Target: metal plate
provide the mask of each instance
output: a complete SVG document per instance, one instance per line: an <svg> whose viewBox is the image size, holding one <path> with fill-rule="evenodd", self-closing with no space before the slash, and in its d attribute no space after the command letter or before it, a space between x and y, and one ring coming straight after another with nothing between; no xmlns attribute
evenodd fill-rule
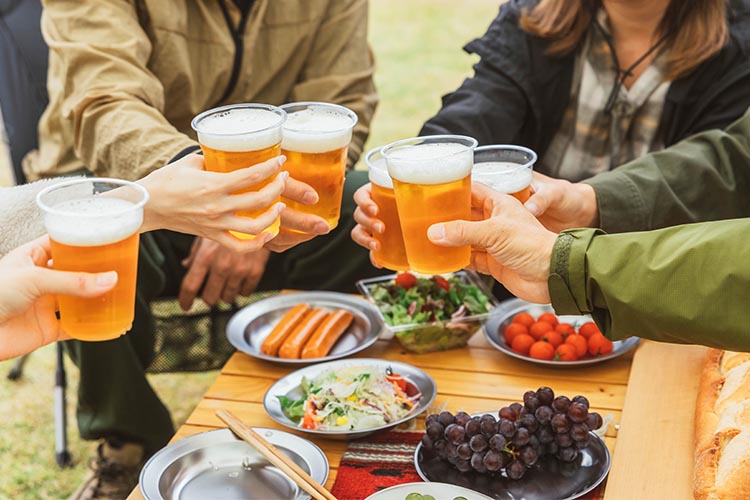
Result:
<svg viewBox="0 0 750 500"><path fill-rule="evenodd" d="M158 452L145 464L140 475L140 488L146 500L174 500L211 499L234 500L307 499L311 497L282 472L270 463L250 445L238 438L229 429L220 429L190 436L169 445ZM253 428L263 437L299 465L321 484L325 484L329 471L329 464L326 456L317 446L305 439L283 431L264 428Z"/></svg>
<svg viewBox="0 0 750 500"><path fill-rule="evenodd" d="M278 363L302 365L317 363L346 357L365 349L375 342L383 329L383 324L374 308L365 300L353 295L334 292L317 291L284 294L261 300L243 308L233 315L227 325L227 338L238 350L254 357ZM260 350L262 343L285 314L293 307L301 303L306 303L313 307L331 310L344 309L352 313L354 317L352 323L336 342L327 356L319 358L301 359L286 359L263 354Z"/></svg>
<svg viewBox="0 0 750 500"><path fill-rule="evenodd" d="M365 500L403 500L411 493L418 493L424 495L430 495L437 499L451 500L457 497L462 497L468 500L492 500L490 497L475 491L459 486L447 483L427 482L414 482L401 484L383 489L367 497Z"/></svg>
<svg viewBox="0 0 750 500"><path fill-rule="evenodd" d="M512 480L502 475L489 475L472 472L462 473L447 462L439 459L430 452L423 450L421 442L417 445L414 458L417 471L420 477L426 481L436 480L469 488L489 496L497 500L571 500L581 497L596 488L606 477L610 468L610 454L604 442L592 432L589 446L581 450L578 459L571 463L563 463L548 455L541 457L536 465L526 471L525 475L520 480Z"/></svg>
<svg viewBox="0 0 750 500"><path fill-rule="evenodd" d="M298 431L305 432L322 437L337 439L356 439L364 437L379 431L395 427L417 416L431 405L437 394L437 389L434 380L426 373L420 369L408 364L394 361L366 358L341 360L318 364L301 369L291 373L281 379L268 389L263 400L264 407L269 416L282 425ZM303 378L313 378L325 370L361 366L373 367L384 371L389 367L419 389L421 393L419 404L405 417L397 421L378 427L354 431L331 431L303 429L285 415L278 400L277 396L284 396L296 400L301 399L304 395L300 386Z"/></svg>
<svg viewBox="0 0 750 500"><path fill-rule="evenodd" d="M487 339L494 347L508 355L526 361L543 365L566 368L594 364L602 362L619 356L633 349L641 339L637 337L631 337L625 340L613 342L613 351L608 354L571 361L542 360L529 357L513 351L506 342L502 333L512 321L513 316L522 312L527 312L535 317L547 312L555 314L551 305L531 303L515 298L503 301L500 305L491 311L490 317L484 326L484 332ZM573 325L576 329L586 322L593 321L591 317L585 315L581 316L562 315L557 317L561 323L567 323Z"/></svg>

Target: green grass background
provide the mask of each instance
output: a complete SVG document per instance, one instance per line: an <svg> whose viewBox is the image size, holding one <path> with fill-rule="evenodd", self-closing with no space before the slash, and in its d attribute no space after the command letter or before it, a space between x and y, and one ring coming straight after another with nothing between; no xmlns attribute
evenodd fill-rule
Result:
<svg viewBox="0 0 750 500"><path fill-rule="evenodd" d="M440 96L457 87L463 79L471 74L471 66L477 61L460 50L466 42L482 34L497 12L500 0L370 0L370 37L377 59L376 83L381 100L366 148L383 145L396 140L416 135L422 124L440 108ZM27 362L23 378L15 383L4 379L13 362L0 362L0 500L65 499L77 486L86 472L88 459L94 453L95 443L81 441L78 436L74 411L78 372L68 360L68 428L69 444L75 463L73 468L60 470L54 461L54 430L53 397L55 350L51 345L34 353ZM150 376L150 381L172 412L176 427L183 422L216 376L216 371L196 374L166 374ZM12 178L0 144L0 185L9 185Z"/></svg>

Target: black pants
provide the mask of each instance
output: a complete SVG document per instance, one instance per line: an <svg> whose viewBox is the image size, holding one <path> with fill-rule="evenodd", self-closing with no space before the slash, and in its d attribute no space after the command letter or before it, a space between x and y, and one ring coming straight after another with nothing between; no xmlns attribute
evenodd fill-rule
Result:
<svg viewBox="0 0 750 500"><path fill-rule="evenodd" d="M157 297L177 295L185 270L179 262L188 255L193 240L192 236L165 231L143 235L139 263L135 318L132 330L125 336L106 342L67 342L69 351L80 370L77 413L79 430L84 439L115 438L143 444L149 455L165 445L174 433L170 413L148 383L145 373L154 356L155 327L149 304ZM388 273L371 266L368 252L354 243L349 236L353 225L353 192L367 181L366 172L349 172L346 180L341 217L338 227L328 235L316 238L280 254L272 254L259 286L259 291L280 289L327 290L354 292L356 280Z"/></svg>

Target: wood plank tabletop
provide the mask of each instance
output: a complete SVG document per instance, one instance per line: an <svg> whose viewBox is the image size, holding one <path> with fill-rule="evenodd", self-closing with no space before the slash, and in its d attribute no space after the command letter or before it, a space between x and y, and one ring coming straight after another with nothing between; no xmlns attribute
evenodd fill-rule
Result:
<svg viewBox="0 0 750 500"><path fill-rule="evenodd" d="M696 398L707 348L700 346L689 346L643 341L634 359L615 449L604 500L659 499L693 499L693 481L694 417Z"/></svg>
<svg viewBox="0 0 750 500"><path fill-rule="evenodd" d="M615 424L619 424L623 413L634 354L638 357L639 349L608 361L583 367L549 368L508 356L493 348L479 331L471 340L468 347L454 350L417 355L404 352L395 339L381 340L355 357L388 359L408 363L423 369L434 378L439 392L432 410L465 411L470 413L496 410L515 401L521 401L524 392L548 385L557 393L571 397L580 393L589 399L592 411L597 411L605 417L611 415ZM215 415L217 409L228 409L250 425L290 430L278 424L265 414L262 404L264 393L276 380L293 371L293 367L259 360L242 353L236 353L229 360L202 400L175 435L173 441L199 432L226 427ZM311 437L299 431L290 431L311 440L325 452L330 462L331 472L326 485L329 489L333 486L342 454L346 449L346 442ZM615 425L609 425L605 440L610 452L614 452L619 441ZM127 500L143 500L140 490L136 488ZM423 430L423 417L411 424Z"/></svg>

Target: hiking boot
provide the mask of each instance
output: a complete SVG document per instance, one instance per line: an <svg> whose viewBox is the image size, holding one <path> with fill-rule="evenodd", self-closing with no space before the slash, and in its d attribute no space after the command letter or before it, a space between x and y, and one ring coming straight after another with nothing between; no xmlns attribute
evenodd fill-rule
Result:
<svg viewBox="0 0 750 500"><path fill-rule="evenodd" d="M130 443L123 443L119 445L104 441L97 446L97 456L90 459L89 465L90 471L79 488L67 500L125 500L137 485L139 473L144 461L144 449L141 445Z"/></svg>

